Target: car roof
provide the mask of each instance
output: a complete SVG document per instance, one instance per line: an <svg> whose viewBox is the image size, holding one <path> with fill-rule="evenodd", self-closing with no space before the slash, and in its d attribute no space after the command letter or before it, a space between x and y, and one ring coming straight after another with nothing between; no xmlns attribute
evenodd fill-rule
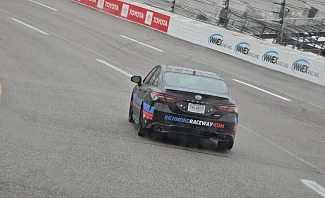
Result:
<svg viewBox="0 0 325 198"><path fill-rule="evenodd" d="M219 80L223 80L217 73L201 70L178 66L168 66L164 65L161 67L164 67L165 71L168 72L178 73L187 74L195 75L204 77L213 78Z"/></svg>

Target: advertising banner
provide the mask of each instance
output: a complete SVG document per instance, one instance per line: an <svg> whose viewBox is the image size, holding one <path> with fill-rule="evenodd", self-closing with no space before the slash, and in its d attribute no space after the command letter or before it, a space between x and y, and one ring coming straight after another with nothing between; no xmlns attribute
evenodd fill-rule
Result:
<svg viewBox="0 0 325 198"><path fill-rule="evenodd" d="M322 85L325 85L325 58L322 62L319 58L312 57L308 53L305 56L302 52L287 48L286 48L244 35L217 27L205 26L199 24L193 23L189 20L183 20L173 17L170 22L168 33L170 35L196 44L218 51L258 65L264 67L281 72L306 80Z"/></svg>
<svg viewBox="0 0 325 198"><path fill-rule="evenodd" d="M96 8L97 6L97 0L73 0L76 2L86 5L90 7Z"/></svg>
<svg viewBox="0 0 325 198"><path fill-rule="evenodd" d="M170 16L142 7L128 3L117 0L74 0L74 1L88 6L94 8L98 9L106 13L119 17L124 18L130 21L161 31L167 33L169 26Z"/></svg>

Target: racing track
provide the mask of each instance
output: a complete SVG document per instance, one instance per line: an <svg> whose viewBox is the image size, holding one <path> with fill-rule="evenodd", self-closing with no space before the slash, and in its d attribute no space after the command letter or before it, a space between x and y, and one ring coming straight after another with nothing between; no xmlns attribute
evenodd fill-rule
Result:
<svg viewBox="0 0 325 198"><path fill-rule="evenodd" d="M321 196L307 186L305 179L314 181L325 187L325 91L324 87L247 63L229 56L170 37L164 34L105 14L66 0L49 1L1 0L0 5L0 82L3 88L0 104L0 197L221 197L317 197ZM234 149L226 152L214 151L213 145L200 149L138 137L135 126L127 122L128 105L133 85L128 75L138 74L145 75L153 66L161 63L199 68L217 72L223 76L240 108L240 124Z"/></svg>

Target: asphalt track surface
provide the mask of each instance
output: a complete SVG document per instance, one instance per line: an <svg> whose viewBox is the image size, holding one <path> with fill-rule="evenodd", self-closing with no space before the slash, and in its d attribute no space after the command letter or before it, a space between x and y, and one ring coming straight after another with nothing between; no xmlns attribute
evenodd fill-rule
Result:
<svg viewBox="0 0 325 198"><path fill-rule="evenodd" d="M325 187L325 88L287 75L250 64L229 56L176 39L164 34L102 13L67 0L42 0L36 1L52 8L45 7L29 0L0 0L0 82L2 86L0 105L0 197L322 197L307 186L300 179L312 180ZM127 121L128 108L131 91L134 85L126 74L145 74L156 64L180 65L218 72L223 76L240 108L240 124L233 151L216 151L216 147L208 142L203 142L200 149L191 144L187 146L181 139L165 142L151 138L141 138L137 136L136 127ZM143 45L125 38L141 41ZM114 67L107 66L103 61Z"/></svg>

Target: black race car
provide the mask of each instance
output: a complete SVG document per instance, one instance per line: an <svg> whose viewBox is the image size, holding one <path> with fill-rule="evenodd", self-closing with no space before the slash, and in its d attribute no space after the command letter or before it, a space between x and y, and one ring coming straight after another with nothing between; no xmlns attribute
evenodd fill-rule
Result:
<svg viewBox="0 0 325 198"><path fill-rule="evenodd" d="M234 143L236 131L238 126L238 107L230 97L228 89L225 83L221 77L215 73L182 67L158 65L152 69L142 82L141 76L132 76L131 81L137 83L132 93L129 111L129 121L137 123L138 127L138 135L143 136L152 130L163 133L174 133L183 134L210 139L218 142L218 147L222 149L231 149Z"/></svg>

